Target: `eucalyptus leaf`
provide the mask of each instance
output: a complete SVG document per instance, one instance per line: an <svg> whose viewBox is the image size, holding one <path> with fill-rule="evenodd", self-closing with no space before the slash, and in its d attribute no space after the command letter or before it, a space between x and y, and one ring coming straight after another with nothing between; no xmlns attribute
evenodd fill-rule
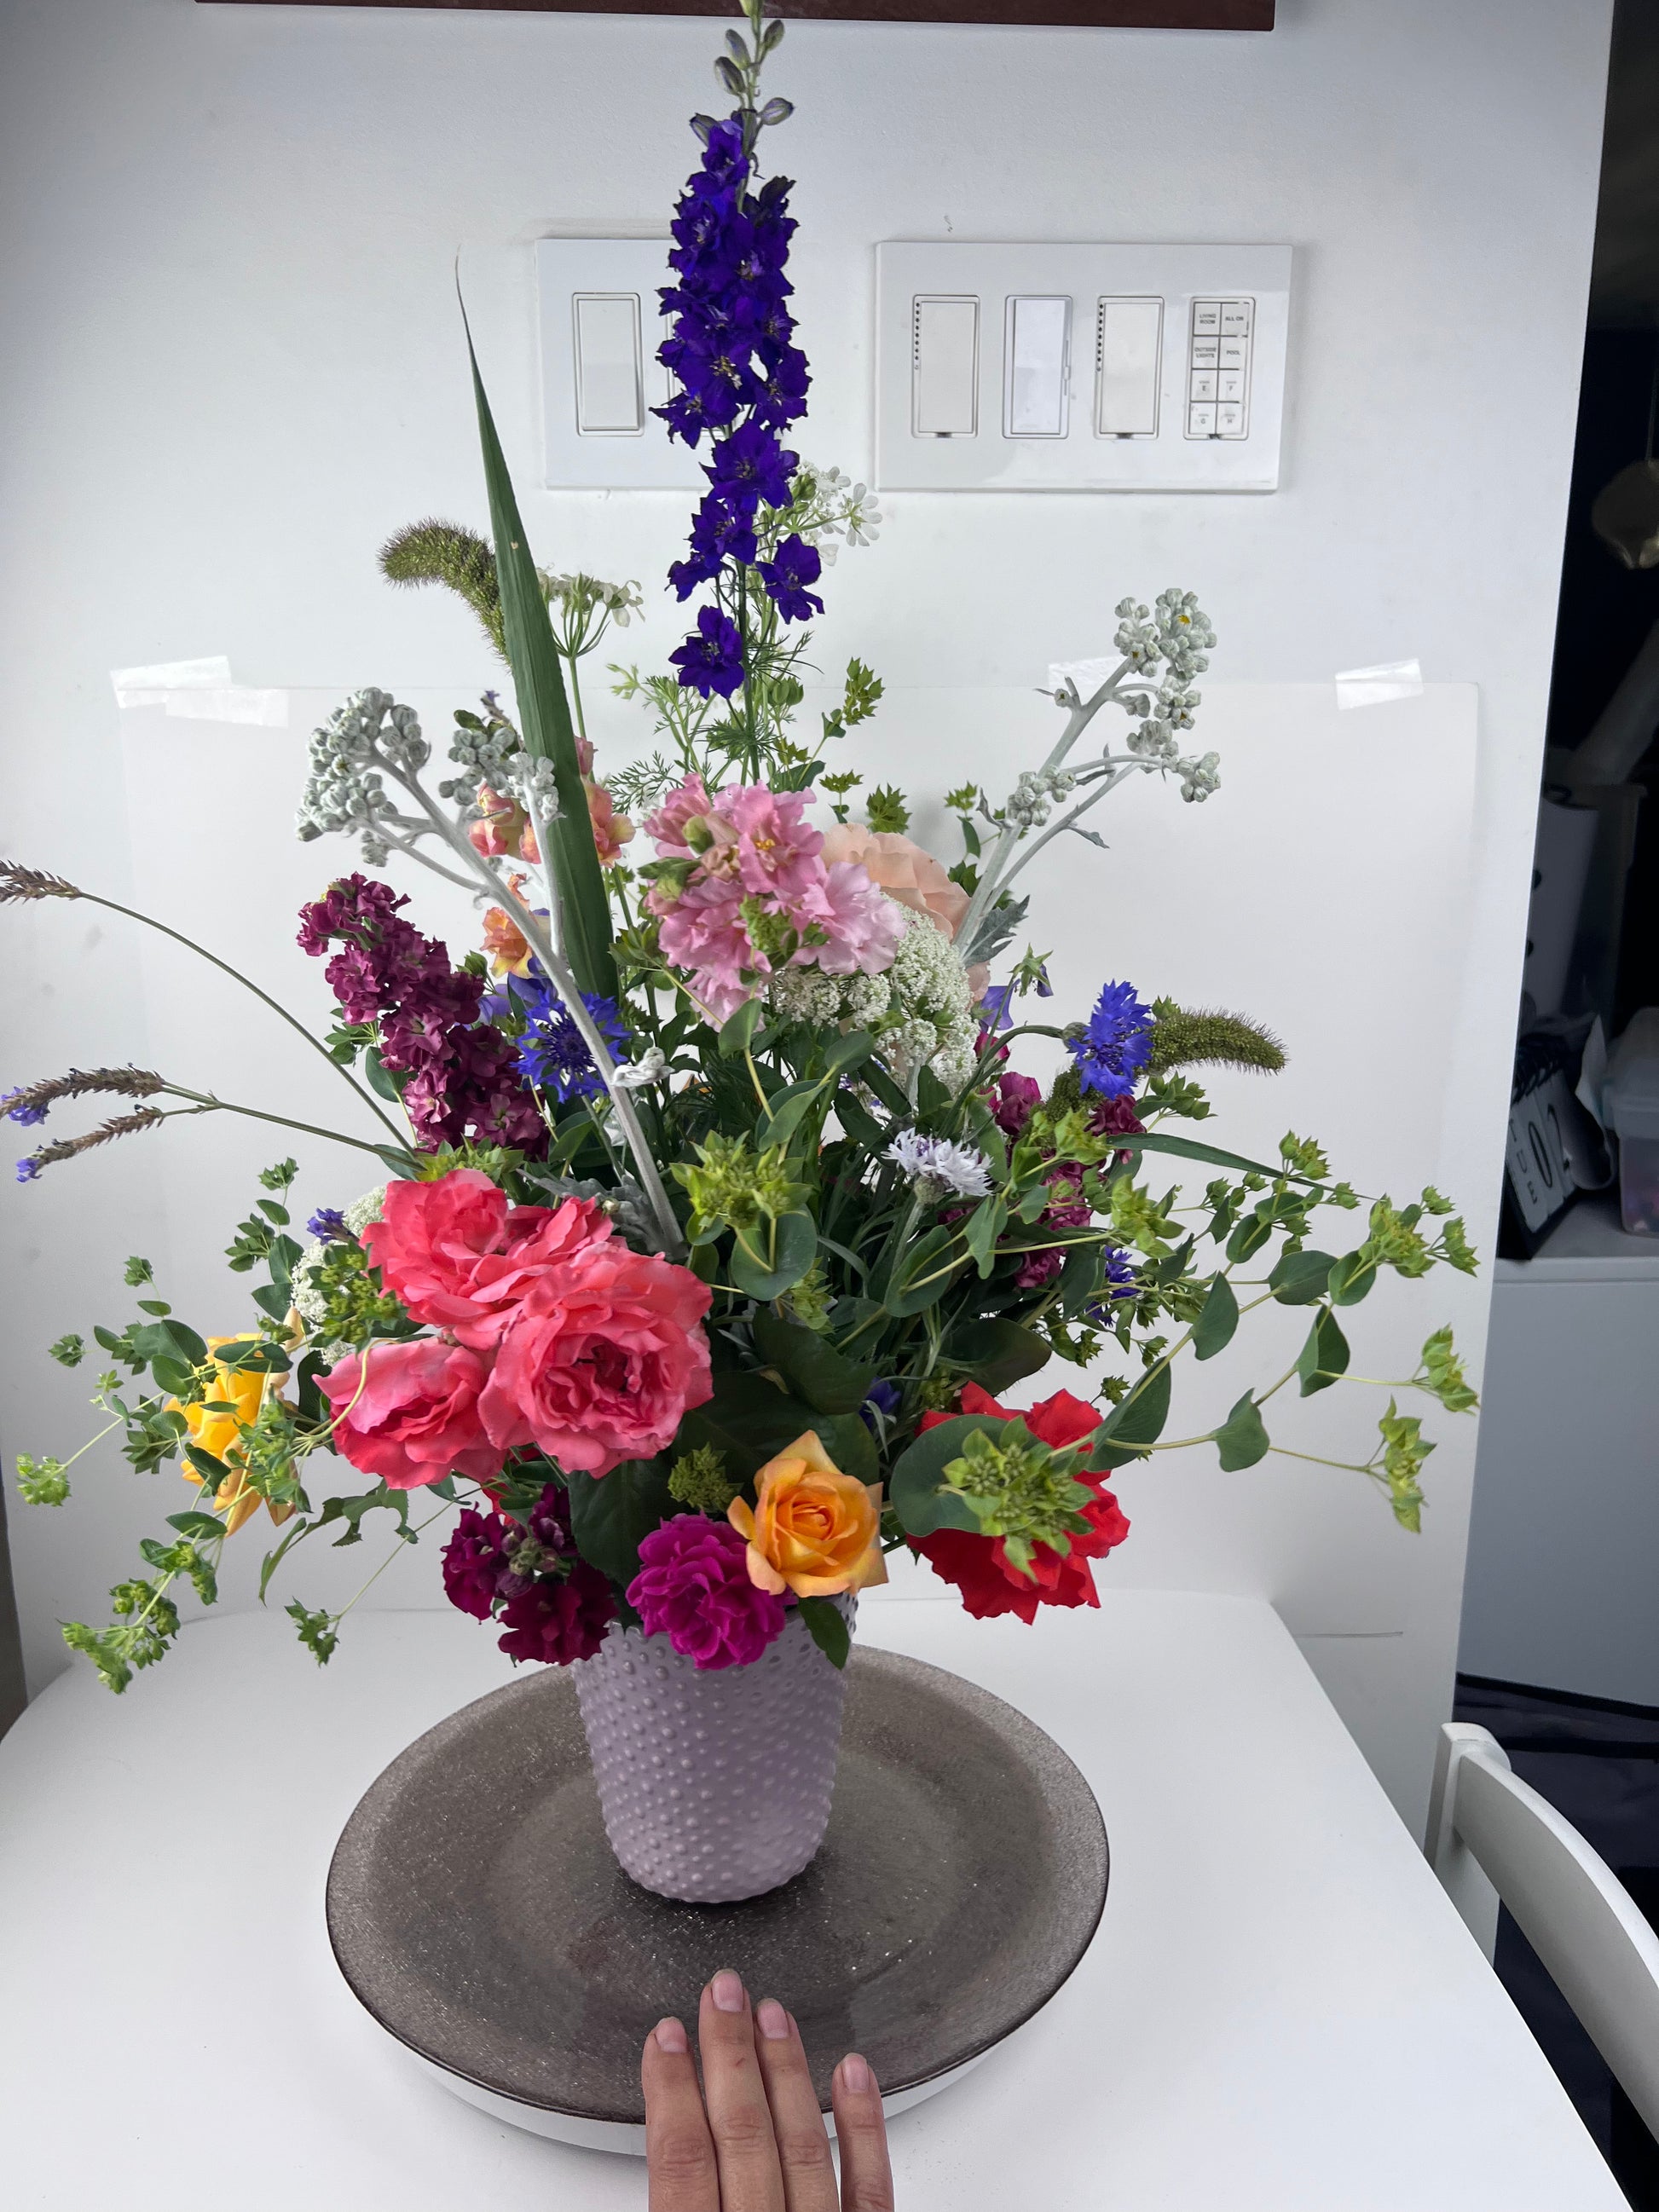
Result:
<svg viewBox="0 0 1659 2212"><path fill-rule="evenodd" d="M993 1395L1040 1370L1051 1358L1050 1348L1042 1339L1017 1322L997 1316L958 1324L946 1338L945 1352L951 1362L970 1370L975 1381Z"/></svg>
<svg viewBox="0 0 1659 2212"><path fill-rule="evenodd" d="M882 1300L887 1312L897 1319L926 1310L941 1297L954 1272L968 1261L960 1237L955 1228L936 1228L903 1249L896 1257Z"/></svg>
<svg viewBox="0 0 1659 2212"><path fill-rule="evenodd" d="M1273 1269L1267 1280L1275 1300L1286 1305L1312 1304L1326 1295L1330 1271L1335 1262L1332 1255L1313 1250L1285 1253Z"/></svg>
<svg viewBox="0 0 1659 2212"><path fill-rule="evenodd" d="M963 1416L933 1426L919 1436L895 1462L890 1477L889 1498L908 1534L920 1537L948 1528L978 1533L978 1522L969 1506L957 1492L940 1487L944 1468L961 1455L967 1437L975 1433L994 1433L1006 1425L998 1416Z"/></svg>
<svg viewBox="0 0 1659 2212"><path fill-rule="evenodd" d="M684 1416L667 1459L705 1446L722 1453L732 1474L747 1481L786 1445L826 1418L755 1370L730 1370L715 1374L712 1398Z"/></svg>
<svg viewBox="0 0 1659 2212"><path fill-rule="evenodd" d="M1225 1423L1214 1434L1223 1471L1238 1471L1257 1463L1270 1449L1270 1442L1252 1394L1247 1391L1233 1407Z"/></svg>
<svg viewBox="0 0 1659 2212"><path fill-rule="evenodd" d="M1171 1396L1171 1368L1167 1360L1146 1377L1103 1420L1091 1443L1088 1465L1100 1472L1117 1468L1146 1455L1145 1447L1157 1442L1167 1420Z"/></svg>
<svg viewBox="0 0 1659 2212"><path fill-rule="evenodd" d="M768 1110L757 1127L754 1142L757 1151L788 1145L802 1121L824 1088L820 1081L802 1081L788 1086L772 1098Z"/></svg>
<svg viewBox="0 0 1659 2212"><path fill-rule="evenodd" d="M1236 1294L1225 1274L1215 1275L1193 1329L1194 1357L1201 1363L1220 1352L1231 1340L1239 1322L1239 1310Z"/></svg>
<svg viewBox="0 0 1659 2212"><path fill-rule="evenodd" d="M756 1260L735 1239L730 1264L732 1283L748 1296L765 1302L775 1298L802 1279L811 1267L817 1253L817 1232L811 1216L801 1211L779 1215L768 1233L757 1224L746 1233L762 1256ZM765 1264L767 1243L770 1244L770 1266Z"/></svg>
<svg viewBox="0 0 1659 2212"><path fill-rule="evenodd" d="M1350 1356L1349 1345L1329 1306L1322 1306L1316 1316L1308 1338L1298 1358L1297 1370L1300 1381L1300 1395L1305 1397L1329 1386L1346 1371Z"/></svg>
<svg viewBox="0 0 1659 2212"><path fill-rule="evenodd" d="M751 998L744 1002L721 1026L718 1034L718 1049L721 1057L735 1057L750 1048L763 1012L758 999Z"/></svg>

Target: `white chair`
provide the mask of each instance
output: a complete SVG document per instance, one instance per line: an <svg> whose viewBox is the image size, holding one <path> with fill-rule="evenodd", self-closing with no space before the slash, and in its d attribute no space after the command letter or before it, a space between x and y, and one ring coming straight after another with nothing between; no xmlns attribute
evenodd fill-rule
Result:
<svg viewBox="0 0 1659 2212"><path fill-rule="evenodd" d="M1506 1753L1486 1729L1471 1723L1445 1723L1438 1746L1425 1848L1431 1863L1467 1924L1490 1959L1493 1955L1501 1899L1652 2134L1659 2138L1659 1939L1606 1863L1553 1806L1511 1771Z"/></svg>

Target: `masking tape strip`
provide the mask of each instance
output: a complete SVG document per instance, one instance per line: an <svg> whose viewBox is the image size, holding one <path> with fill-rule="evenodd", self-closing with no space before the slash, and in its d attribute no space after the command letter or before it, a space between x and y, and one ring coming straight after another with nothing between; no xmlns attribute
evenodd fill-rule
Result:
<svg viewBox="0 0 1659 2212"><path fill-rule="evenodd" d="M289 721L289 702L286 690L238 685L233 682L228 656L217 655L110 672L117 703L121 709L161 708L171 717L285 728Z"/></svg>
<svg viewBox="0 0 1659 2212"><path fill-rule="evenodd" d="M1335 673L1334 680L1338 708L1346 710L1422 696L1424 683L1419 659L1413 659Z"/></svg>
<svg viewBox="0 0 1659 2212"><path fill-rule="evenodd" d="M1079 697L1086 701L1121 665L1121 655L1110 658L1087 658L1049 665L1048 687L1050 691L1059 690L1067 680L1074 684Z"/></svg>

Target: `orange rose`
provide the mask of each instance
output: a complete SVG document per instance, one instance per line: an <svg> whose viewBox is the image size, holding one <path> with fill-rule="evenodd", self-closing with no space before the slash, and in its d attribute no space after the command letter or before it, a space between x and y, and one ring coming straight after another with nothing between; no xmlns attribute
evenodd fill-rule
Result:
<svg viewBox="0 0 1659 2212"><path fill-rule="evenodd" d="M861 863L876 885L896 902L928 917L948 936L953 939L969 903L968 893L949 876L940 863L905 836L890 832L875 833L860 825L837 825L825 834L821 856L826 866L837 862Z"/></svg>
<svg viewBox="0 0 1659 2212"><path fill-rule="evenodd" d="M727 1519L748 1542L747 1567L755 1586L779 1595L790 1589L799 1597L833 1595L883 1583L888 1577L878 1542L882 1486L864 1484L841 1473L830 1460L817 1433L809 1430L763 1466L756 1479L757 1504L752 1510L739 1498L730 1504Z"/></svg>

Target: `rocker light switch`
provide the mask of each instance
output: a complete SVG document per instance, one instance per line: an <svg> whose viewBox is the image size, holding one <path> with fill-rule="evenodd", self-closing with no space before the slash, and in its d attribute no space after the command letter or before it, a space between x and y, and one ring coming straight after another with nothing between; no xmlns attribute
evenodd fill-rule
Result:
<svg viewBox="0 0 1659 2212"><path fill-rule="evenodd" d="M645 428L640 301L637 295L578 293L573 298L577 434L583 436L639 436Z"/></svg>
<svg viewBox="0 0 1659 2212"><path fill-rule="evenodd" d="M1097 308L1096 423L1097 434L1109 437L1155 436L1158 432L1164 301L1160 298L1102 298Z"/></svg>
<svg viewBox="0 0 1659 2212"><path fill-rule="evenodd" d="M1072 301L1069 296L1015 295L1007 298L1005 325L1004 436L1065 438L1068 426L1069 343Z"/></svg>
<svg viewBox="0 0 1659 2212"><path fill-rule="evenodd" d="M917 296L912 301L912 434L918 438L974 437L978 428L979 340L980 301L975 295Z"/></svg>

